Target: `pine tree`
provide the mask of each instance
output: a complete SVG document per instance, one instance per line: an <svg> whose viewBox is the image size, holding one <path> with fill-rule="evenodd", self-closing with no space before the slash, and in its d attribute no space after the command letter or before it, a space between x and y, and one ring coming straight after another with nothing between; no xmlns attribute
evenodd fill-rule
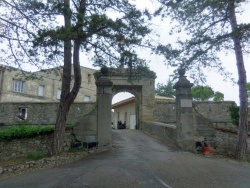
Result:
<svg viewBox="0 0 250 188"><path fill-rule="evenodd" d="M247 87L246 70L245 70L243 54L245 53L249 53L250 27L250 23L243 23L239 24L237 21L237 11L248 1L244 0L226 0L222 1L214 0L168 0L170 1L159 0L163 6L162 8L155 13L159 14L162 13L162 17L167 16L178 22L178 25L172 31L173 34L175 32L180 33L184 31L186 37L180 37L175 46L167 45L168 46L159 45L158 52L164 54L167 60L169 65L178 65L185 68L194 79L200 79L205 82L205 77L203 69L209 67L216 68L227 80L228 76L217 55L219 52L223 52L234 51L236 59L236 64L238 72L239 97L240 105L240 117L239 124L238 143L236 149L236 157L245 160L246 158L247 147L248 127L247 115L248 113Z"/></svg>
<svg viewBox="0 0 250 188"><path fill-rule="evenodd" d="M65 127L69 110L77 95L81 85L80 56L80 52L89 53L94 53L93 59L94 64L101 67L105 65L110 66L120 66L120 54L126 55L127 59L131 59L129 66L134 69L142 65L142 61L138 59L134 49L137 46L144 46L148 44L144 37L150 32L145 21L147 18L142 12L138 10L126 0L109 0L105 1L95 0L90 1L84 0L36 0L32 1L12 0L1 0L0 22L1 20L0 42L5 45L0 46L2 53L0 58L8 64L12 63L21 68L25 62L36 66L41 69L45 66L49 66L62 65L63 69L61 95L57 118L56 121L52 154L57 154L63 152L63 147ZM71 81L73 81L73 87L71 87Z"/></svg>

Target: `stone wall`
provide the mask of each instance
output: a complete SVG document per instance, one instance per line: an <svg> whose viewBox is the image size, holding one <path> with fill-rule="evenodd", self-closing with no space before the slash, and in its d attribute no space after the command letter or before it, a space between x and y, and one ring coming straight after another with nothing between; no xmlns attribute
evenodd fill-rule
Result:
<svg viewBox="0 0 250 188"><path fill-rule="evenodd" d="M237 137L237 135L231 136L231 131L236 131L236 127L232 124L230 114L228 107L235 103L231 101L226 101L224 102L194 102L193 107L193 121L195 129L195 136L200 137L201 141L205 137L212 137L211 141L215 144L217 148L228 148L227 144L232 143L229 148L235 148L235 144L237 140L232 138ZM56 119L57 110L59 103L0 103L0 125L5 124L9 125L18 123L37 124L54 124ZM76 124L74 132L77 132L77 138L83 142L87 142L90 137L92 141L97 141L97 132L98 128L97 123L97 112L96 103L74 103L70 110L67 124ZM175 124L176 121L175 102L167 102L159 101L155 103L154 114L155 122L166 124ZM147 121L152 123L143 124L145 130L152 132L169 139L172 140L176 137L175 129L168 126L158 126L152 121ZM27 108L27 118L25 121L21 121L17 116L19 115L19 108ZM42 139L40 143L41 147L48 145L44 142L49 139ZM227 132L217 132L221 129L228 130ZM46 151L46 147L39 149ZM84 134L80 133L84 131ZM235 140L231 142L231 139ZM31 148L37 148L32 146ZM37 141L32 141L33 143Z"/></svg>
<svg viewBox="0 0 250 188"><path fill-rule="evenodd" d="M220 128L216 129L215 140L215 145L212 144L212 146L214 150L215 153L221 154L229 156L233 156L235 154L237 142L238 142L238 137L237 132L234 132L234 131L219 129ZM248 159L250 156L250 134L248 137L247 143L248 143L247 153Z"/></svg>
<svg viewBox="0 0 250 188"><path fill-rule="evenodd" d="M148 132L152 133L162 138L171 142L172 143L176 143L176 126L172 124L168 124L156 122L144 121L146 122L143 122L142 130Z"/></svg>
<svg viewBox="0 0 250 188"><path fill-rule="evenodd" d="M0 142L0 158L4 160L4 159L20 157L27 156L28 153L39 151L43 151L46 154L50 154L51 150L51 147L53 139L53 134L54 133L46 135L42 135L30 138L20 139L9 141ZM71 145L72 141L74 141L74 136L72 133L72 129L66 129L64 140L64 149L65 151L69 149Z"/></svg>
<svg viewBox="0 0 250 188"><path fill-rule="evenodd" d="M237 132L237 128L232 122L230 114L229 106L236 104L232 101L227 101L217 102L211 101L201 102L193 101L193 115L194 133L194 137L196 141L204 141L205 137L209 141L214 152L225 155L233 155L235 152L236 144L238 140ZM172 141L175 137L175 129L161 125L161 123L168 124L175 124L176 120L175 103L173 102L166 102L158 101L155 105L154 114L155 122L148 123L144 123L143 129L147 131L151 132L161 137ZM250 147L248 148L248 156L250 156ZM248 142L249 147L250 145L250 137L249 135ZM250 111L247 119L250 121Z"/></svg>
<svg viewBox="0 0 250 188"><path fill-rule="evenodd" d="M214 101L205 101L200 102L194 101L193 104L193 122L195 134L195 137L200 137L204 138L205 137L210 138L215 136L215 128L224 128L231 129L232 127L236 128L235 127L232 123L229 110L229 106L230 106L236 103L232 101L212 102ZM157 101L155 105L154 112L154 116L155 122L165 123L167 124L176 123L176 113L175 102L171 102Z"/></svg>
<svg viewBox="0 0 250 188"><path fill-rule="evenodd" d="M236 105L236 103L232 101L222 101L218 102L210 101L204 101L200 102L196 101L194 102L193 103L193 108L196 112L197 113L201 114L204 117L208 119L212 120L212 122L231 122L230 112L229 110L229 106L234 105Z"/></svg>
<svg viewBox="0 0 250 188"><path fill-rule="evenodd" d="M167 123L175 123L176 121L176 113L175 102L168 102L160 101L156 101L153 115L156 122Z"/></svg>
<svg viewBox="0 0 250 188"><path fill-rule="evenodd" d="M9 125L22 123L33 124L44 124L51 125L55 124L57 113L59 103L38 103L24 102L20 102L18 103L0 103L0 125ZM73 103L70 109L67 122L68 124L72 124L76 122L83 116L84 116L90 112L95 108L96 108L96 103L92 102L88 102L84 103ZM20 109L22 109L23 108L27 109L27 117L28 118L23 121L17 116L20 114Z"/></svg>
<svg viewBox="0 0 250 188"><path fill-rule="evenodd" d="M209 120L213 123L222 123L220 122L227 123L231 123L231 119L229 110L229 106L230 106L236 103L232 101L213 102L215 101L201 101L203 102L194 101L193 104L193 110L194 114L197 114L197 116L208 119ZM175 102L156 101L154 111L154 118L156 122L167 123L175 123L176 121L176 113Z"/></svg>

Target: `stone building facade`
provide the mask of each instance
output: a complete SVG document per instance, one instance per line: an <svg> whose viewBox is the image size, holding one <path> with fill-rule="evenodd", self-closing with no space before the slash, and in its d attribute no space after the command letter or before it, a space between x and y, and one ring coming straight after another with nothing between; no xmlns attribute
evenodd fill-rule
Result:
<svg viewBox="0 0 250 188"><path fill-rule="evenodd" d="M25 72L26 76L25 78L20 70L9 67L0 64L0 102L59 102L61 92L62 68L60 67L45 70L31 73ZM94 74L96 70L85 67L81 67L82 79L81 88L74 102L92 101L96 101L96 88ZM36 79L27 79L27 76L32 77L36 76ZM74 76L72 73L72 77Z"/></svg>
<svg viewBox="0 0 250 188"><path fill-rule="evenodd" d="M0 127L6 125L20 124L39 125L53 125L55 124L58 108L59 103L57 102L3 102L5 103L0 103ZM88 114L96 108L96 106L95 102L74 102L71 106L68 116L67 120L67 124L74 124L87 114ZM20 113L20 109L26 109L26 116L24 121L19 117Z"/></svg>

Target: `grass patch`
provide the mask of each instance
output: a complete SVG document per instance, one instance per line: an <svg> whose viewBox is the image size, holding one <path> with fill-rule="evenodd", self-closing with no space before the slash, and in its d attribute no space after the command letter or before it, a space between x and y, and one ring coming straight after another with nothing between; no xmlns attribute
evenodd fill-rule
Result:
<svg viewBox="0 0 250 188"><path fill-rule="evenodd" d="M73 153L76 152L84 152L88 151L87 148L82 148L84 147L78 148L72 148L74 147L70 148L67 152Z"/></svg>
<svg viewBox="0 0 250 188"><path fill-rule="evenodd" d="M29 160L34 160L35 161L43 158L46 157L45 153L42 151L34 151L36 152L32 152L28 153L27 157L25 157Z"/></svg>
<svg viewBox="0 0 250 188"><path fill-rule="evenodd" d="M42 151L38 151L34 152L31 152L27 154L27 156L13 158L5 159L0 159L0 166L3 167L13 166L17 165L24 164L24 163L32 160L32 161L36 161L38 160L46 157L45 153Z"/></svg>
<svg viewBox="0 0 250 188"><path fill-rule="evenodd" d="M19 157L17 158L12 158L5 160L1 160L0 158L0 165L1 167L5 167L17 165L22 164L28 161L30 161L25 157Z"/></svg>

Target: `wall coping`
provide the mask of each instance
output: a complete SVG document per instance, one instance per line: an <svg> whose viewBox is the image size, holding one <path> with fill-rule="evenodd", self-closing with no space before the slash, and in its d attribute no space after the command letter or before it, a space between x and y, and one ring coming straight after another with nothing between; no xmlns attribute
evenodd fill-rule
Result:
<svg viewBox="0 0 250 188"><path fill-rule="evenodd" d="M161 126L169 128L176 129L176 125L172 124L168 124L157 122L149 121L145 121L145 123L148 123L153 124L159 126Z"/></svg>
<svg viewBox="0 0 250 188"><path fill-rule="evenodd" d="M29 101L25 102L26 101L22 102L0 102L0 104L59 104L60 103L59 99L58 102L48 102L50 101L42 102L33 102ZM87 101L85 102L74 102L73 105L76 104L89 104L87 103L92 104L97 102Z"/></svg>

